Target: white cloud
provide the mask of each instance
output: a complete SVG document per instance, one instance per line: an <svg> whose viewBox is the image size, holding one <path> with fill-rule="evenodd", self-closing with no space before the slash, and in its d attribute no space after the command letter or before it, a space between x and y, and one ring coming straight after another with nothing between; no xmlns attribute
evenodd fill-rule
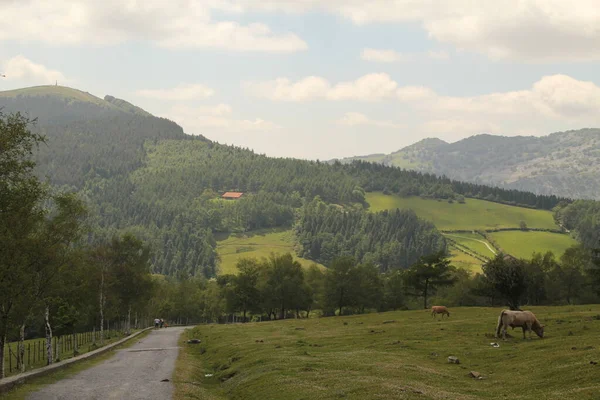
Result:
<svg viewBox="0 0 600 400"><path fill-rule="evenodd" d="M250 10L294 12L323 11L342 16L359 25L374 23L392 23L415 22L420 23L432 39L452 45L459 49L483 53L494 59L511 59L538 62L600 60L598 45L600 41L600 8L597 0L579 0L572 2L561 0L481 0L477 1L467 0L371 0L367 3L360 0L232 0L220 2L235 4L238 11Z"/></svg>
<svg viewBox="0 0 600 400"><path fill-rule="evenodd" d="M367 74L353 81L339 83L334 86L323 77L307 77L295 83L286 78L281 78L271 81L245 83L246 89L256 96L277 101L297 101L320 100L338 101L342 100L369 101L395 99L403 103L409 108L458 114L505 115L528 115L537 114L552 118L598 118L600 106L600 88L592 82L580 81L565 75L557 75L545 76L533 85L530 89L524 90L492 93L478 96L464 97L442 96L430 88L423 86L400 86L386 74Z"/></svg>
<svg viewBox="0 0 600 400"><path fill-rule="evenodd" d="M440 96L436 94L429 96L421 103L420 107L439 111L465 115L496 116L531 118L539 117L578 121L598 121L600 117L597 112L600 107L600 88L592 82L580 81L565 75L552 75L544 77L533 84L532 88L525 90L493 93L474 97L458 97Z"/></svg>
<svg viewBox="0 0 600 400"><path fill-rule="evenodd" d="M22 55L18 55L4 62L3 67L3 72L8 80L14 80L24 82L28 84L54 84L57 80L63 83L67 82L65 76L60 72L56 70L53 70L41 64L35 63Z"/></svg>
<svg viewBox="0 0 600 400"><path fill-rule="evenodd" d="M385 73L375 73L362 76L355 81L341 82L334 86L324 78L311 76L294 83L287 78L279 78L271 81L261 82L248 82L244 84L245 89L257 97L266 98L277 101L303 101L319 99L336 100L347 100L370 101L380 100L394 96L398 84Z"/></svg>
<svg viewBox="0 0 600 400"><path fill-rule="evenodd" d="M199 1L175 0L167 3L161 0L129 1L111 0L102 1L92 0L20 0L3 2L0 17L0 40L39 41L53 45L108 45L131 41L148 41L162 47L175 48L216 48L237 51L251 51L281 53L294 52L307 49L307 44L294 33L274 33L267 25L256 23L244 25L234 21L216 21L212 18L211 8L225 9L223 2L218 0ZM231 6L229 11L236 11Z"/></svg>
<svg viewBox="0 0 600 400"><path fill-rule="evenodd" d="M237 119L229 117L232 111L231 107L226 104L220 104L210 107L191 107L184 105L177 105L173 107L164 116L182 125L188 134L209 134L217 132L263 132L276 130L281 128L277 124L260 118L248 119Z"/></svg>
<svg viewBox="0 0 600 400"><path fill-rule="evenodd" d="M435 98L437 95L433 90L427 87L419 86L407 86L399 88L396 92L396 95L399 100L406 102L418 101L423 100Z"/></svg>
<svg viewBox="0 0 600 400"><path fill-rule="evenodd" d="M340 125L352 127L361 126L372 126L380 128L398 128L402 125L388 121L381 121L373 120L369 118L365 115L361 113L355 112L347 112L343 117L336 121L337 124Z"/></svg>
<svg viewBox="0 0 600 400"><path fill-rule="evenodd" d="M446 51L428 51L427 54L428 57L432 59L439 60L446 60L450 59L450 56L448 52Z"/></svg>
<svg viewBox="0 0 600 400"><path fill-rule="evenodd" d="M218 116L227 115L232 113L232 108L228 105L223 103L213 106L203 106L199 107L196 109L199 114Z"/></svg>
<svg viewBox="0 0 600 400"><path fill-rule="evenodd" d="M487 122L458 119L444 119L442 120L434 120L428 121L422 124L420 130L425 133L443 137L449 134L452 135L457 135L460 137L477 134L486 133L496 134L501 133L501 128L496 124Z"/></svg>
<svg viewBox="0 0 600 400"><path fill-rule="evenodd" d="M423 53L401 53L391 49L379 49L365 48L361 53L361 59L371 62L384 63L393 63L413 61L427 58L435 60L448 60L450 57L449 53L445 51L430 51Z"/></svg>
<svg viewBox="0 0 600 400"><path fill-rule="evenodd" d="M394 50L386 49L379 49L365 48L361 53L361 59L372 62L387 63L392 63L396 62L405 61L411 57L406 56Z"/></svg>
<svg viewBox="0 0 600 400"><path fill-rule="evenodd" d="M270 13L277 12L300 13L318 11L339 15L358 25L377 23L419 23L431 38L441 43L447 43L458 49L482 53L494 59L506 59L537 62L570 62L600 60L598 45L600 41L600 10L597 0L579 0L572 2L561 0L481 0L475 2L471 0L372 0L366 3L361 0L174 0L168 4L161 0L131 1L105 0L22 0L3 2L0 18L0 40L39 41L54 45L111 44L129 41L148 41L160 46L172 48L216 48L237 51L253 51L283 53L306 50L309 45L292 32L275 32L269 26L259 23L244 24L227 19L231 13L235 16L257 11ZM214 19L215 11L225 18ZM443 53L431 56L446 58Z"/></svg>
<svg viewBox="0 0 600 400"><path fill-rule="evenodd" d="M214 94L214 90L201 84L183 84L174 88L166 89L149 89L139 90L135 93L141 97L163 100L174 101L178 101L209 98Z"/></svg>

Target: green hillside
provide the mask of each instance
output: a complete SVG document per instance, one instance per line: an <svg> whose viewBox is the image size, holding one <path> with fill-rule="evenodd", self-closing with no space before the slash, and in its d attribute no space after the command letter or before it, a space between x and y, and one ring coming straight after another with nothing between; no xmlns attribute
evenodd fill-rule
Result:
<svg viewBox="0 0 600 400"><path fill-rule="evenodd" d="M236 264L240 258L254 258L258 259L267 258L272 254L291 253L296 261L300 262L302 266L307 268L316 263L312 261L301 258L295 256L295 247L293 233L291 230L272 229L241 234L229 234L222 238L217 238L217 252L220 258L219 269L219 274L237 274ZM317 263L322 269L324 267Z"/></svg>
<svg viewBox="0 0 600 400"><path fill-rule="evenodd" d="M352 255L360 262L372 262L384 270L408 267L422 256L446 247L446 240L431 223L420 218L429 219L440 229L483 229L508 226L516 228L522 219L531 227L553 227L551 213L468 199L467 204L456 204L456 200L469 194L480 199L491 199L506 204L522 204L546 210L552 209L565 199L454 181L436 176L363 162L347 163L327 163L267 157L239 147L220 145L203 137L186 135L181 127L169 120L152 116L133 104L107 95L104 100L79 90L57 86L42 86L0 93L0 106L5 114L21 110L39 121L32 129L46 136L47 142L36 155L37 173L50 181L54 189L80 192L90 208L93 231L89 241L103 241L117 233L131 230L146 242L153 244L152 267L154 273L214 276L219 268L219 252L224 260L223 270L230 269L236 257L243 249L226 254L214 237L235 232L253 232L263 229L295 230L295 246L286 248L298 251L297 255L327 265L340 254ZM397 194L410 194L409 203L416 213L408 212L375 214L371 211L403 207L404 197L366 194L385 190ZM245 192L240 200L227 204L215 201L223 192L231 190ZM443 199L424 203L418 196ZM251 249L257 254L265 254L266 247ZM428 147L440 145L433 140ZM368 200L372 210L365 210Z"/></svg>
<svg viewBox="0 0 600 400"><path fill-rule="evenodd" d="M408 311L303 320L284 320L275 322L202 326L186 332L181 339L182 349L175 378L175 398L219 399L223 398L266 399L500 399L596 399L600 390L597 365L590 365L590 361L600 361L597 333L600 329L600 306L529 307L545 326L545 339L522 340L521 330L508 331L514 338L504 341L493 338L500 308L451 308L451 317L442 321L432 319L428 311ZM200 338L202 345L185 345L185 339ZM460 361L459 365L448 363L448 356L456 356ZM477 371L484 379L478 380L469 376L470 371ZM499 348L491 347L490 342L499 342Z"/></svg>
<svg viewBox="0 0 600 400"><path fill-rule="evenodd" d="M374 192L375 193L367 193L366 198L372 211L389 210L399 208L408 208L414 210L418 216L434 223L439 230L480 230L506 228L519 228L521 221L525 221L529 228L550 229L558 229L553 219L552 213L548 211L523 208L511 206L475 199L465 199L464 205L457 202L450 203L446 201L427 199L416 197L402 197L394 195L386 195Z"/></svg>

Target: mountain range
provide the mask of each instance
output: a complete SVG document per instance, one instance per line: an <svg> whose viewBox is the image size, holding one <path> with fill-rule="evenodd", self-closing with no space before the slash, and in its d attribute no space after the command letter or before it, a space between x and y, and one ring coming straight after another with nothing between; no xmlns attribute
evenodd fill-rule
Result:
<svg viewBox="0 0 600 400"><path fill-rule="evenodd" d="M452 179L527 191L539 194L553 194L564 197L587 199L600 199L600 129L583 129L574 131L560 132L541 137L523 136L510 137L485 134L473 136L450 144L437 138L428 138L389 154L377 154L346 158L339 161L346 162L354 160L361 160L446 176Z"/></svg>

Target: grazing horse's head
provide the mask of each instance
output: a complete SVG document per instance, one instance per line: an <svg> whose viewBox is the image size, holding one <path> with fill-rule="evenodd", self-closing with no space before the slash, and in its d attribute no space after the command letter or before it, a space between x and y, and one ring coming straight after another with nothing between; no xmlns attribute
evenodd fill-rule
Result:
<svg viewBox="0 0 600 400"><path fill-rule="evenodd" d="M540 325L539 323L532 327L532 330L541 338L543 338L544 334L544 325Z"/></svg>

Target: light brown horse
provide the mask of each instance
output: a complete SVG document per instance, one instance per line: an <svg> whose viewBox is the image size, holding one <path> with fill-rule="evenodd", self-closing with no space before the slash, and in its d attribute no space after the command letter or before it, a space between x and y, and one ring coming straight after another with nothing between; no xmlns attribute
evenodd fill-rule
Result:
<svg viewBox="0 0 600 400"><path fill-rule="evenodd" d="M523 338L526 339L526 331L529 331L530 339L532 331L536 333L541 338L543 338L544 332L544 326L540 324L540 323L532 312L528 311L519 311L503 310L499 317L496 332L496 337L498 338L502 330L504 340L506 340L506 331L509 326L514 329L516 327L521 327L523 330Z"/></svg>
<svg viewBox="0 0 600 400"><path fill-rule="evenodd" d="M449 317L450 315L449 311L446 306L432 306L432 310L431 314L434 319L437 314L442 314L442 318L443 320L443 316L446 315Z"/></svg>

